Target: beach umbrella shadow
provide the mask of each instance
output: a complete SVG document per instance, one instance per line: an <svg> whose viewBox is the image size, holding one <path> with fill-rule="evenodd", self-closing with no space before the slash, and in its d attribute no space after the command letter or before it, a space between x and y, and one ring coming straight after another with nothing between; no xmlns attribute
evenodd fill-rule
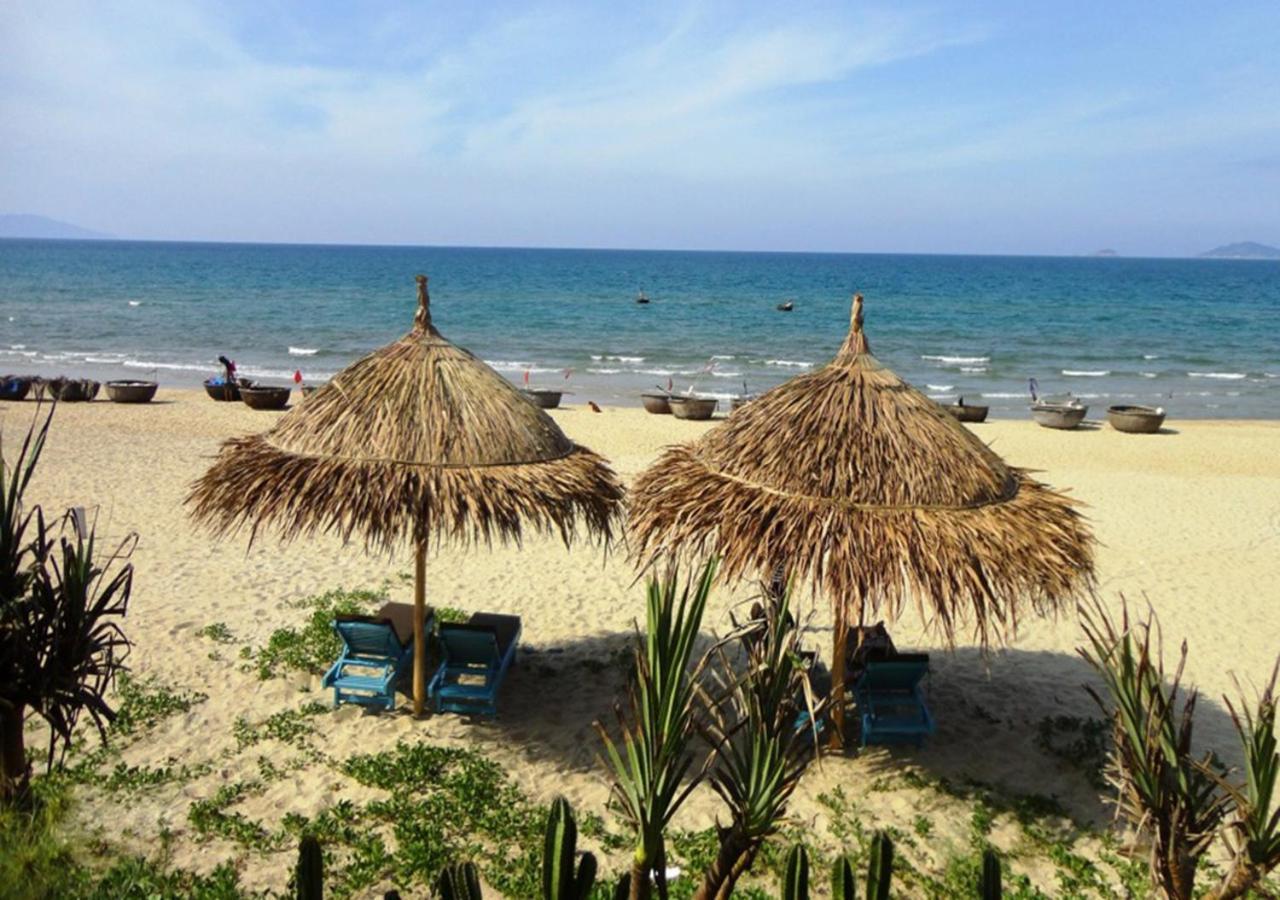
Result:
<svg viewBox="0 0 1280 900"><path fill-rule="evenodd" d="M1114 789L1101 783L1100 765L1111 733L1100 709L1084 688L1088 684L1101 692L1102 684L1093 669L1077 654L1043 650L963 648L931 655L931 672L925 684L928 703L937 723L937 730L923 749L870 747L859 752L873 776L900 776L906 767L916 768L943 785L991 787L1007 798L1050 798L1061 804L1076 821L1102 829L1112 821ZM1229 765L1240 763L1239 746L1229 713L1220 698L1205 694L1197 701L1195 723L1198 753L1210 748Z"/></svg>

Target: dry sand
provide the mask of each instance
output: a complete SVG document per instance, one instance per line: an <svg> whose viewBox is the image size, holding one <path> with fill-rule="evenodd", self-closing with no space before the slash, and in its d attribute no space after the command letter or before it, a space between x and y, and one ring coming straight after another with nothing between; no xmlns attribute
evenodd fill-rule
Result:
<svg viewBox="0 0 1280 900"><path fill-rule="evenodd" d="M142 794L124 801L86 794L78 818L148 848L164 821L177 833L173 863L205 871L224 858L239 857L247 886L281 888L288 857L246 855L228 843L197 844L185 824L188 804L255 769L258 754L290 755L273 741L237 754L231 726L240 715L254 722L317 697L318 680L301 677L262 681L240 669L236 645L261 645L275 628L296 623L299 613L289 603L336 586L369 587L391 578L393 598L408 600L409 557L382 560L324 538L282 546L267 538L246 551L244 539L213 542L188 522L181 500L225 436L268 428L278 415L210 401L202 393L166 390L153 405L132 407L99 402L61 407L32 496L53 509L78 503L98 507L100 529L112 539L137 531L136 585L128 621L134 671L210 695L189 713L168 721L125 753L130 765L212 762L212 772L190 784ZM1056 433L1019 420L972 426L1007 459L1084 501L1099 539L1098 569L1101 592L1113 604L1121 593L1157 609L1171 653L1184 638L1191 644L1187 674L1205 693L1198 724L1201 740L1234 760L1232 732L1220 695L1232 690L1232 675L1257 684L1269 674L1280 638L1280 422L1170 421L1168 434L1134 437L1104 428ZM428 562L428 599L435 604L520 614L530 661L507 680L497 722L472 723L450 715L415 722L402 707L394 715L368 716L349 706L321 720L325 750L338 759L413 738L478 747L505 765L526 792L541 801L563 792L579 807L603 813L609 788L597 763L592 720L610 714L618 679L588 675L578 660L605 658L625 640L642 608L642 591L623 553L535 538L522 547L462 552L443 547ZM938 820L931 848L964 835L967 812L948 822L949 797L905 788L866 792L872 778L909 769L957 780L972 777L1014 792L1056 794L1080 820L1101 822L1104 808L1082 777L1035 748L1035 725L1048 714L1097 715L1080 686L1088 676L1075 651L1082 637L1074 614L1055 621L1027 621L1009 647L984 660L971 645L947 654L913 622L892 626L897 645L933 651L930 697L940 727L925 751L830 759L808 774L792 809L799 821L824 832L826 812L813 798L842 784L869 825L907 828L922 811ZM552 413L570 436L607 456L628 481L668 443L693 439L709 426L619 408L597 414L576 406ZM322 765L311 765L236 808L273 828L289 810L311 815L342 798L363 799L367 791ZM710 789L697 791L677 824L705 828L720 806ZM32 417L35 405L0 405L0 424L10 448ZM722 631L740 591L716 594L707 627ZM195 633L213 621L226 623L237 644L221 648ZM820 605L813 613L813 642L829 655L829 616Z"/></svg>

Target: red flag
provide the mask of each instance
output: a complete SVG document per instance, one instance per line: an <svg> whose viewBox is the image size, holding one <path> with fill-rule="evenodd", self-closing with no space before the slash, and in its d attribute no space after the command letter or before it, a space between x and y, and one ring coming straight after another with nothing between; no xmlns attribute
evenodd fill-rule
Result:
<svg viewBox="0 0 1280 900"><path fill-rule="evenodd" d="M293 380L295 384L301 384L303 380L303 377L300 369L294 371Z"/></svg>
<svg viewBox="0 0 1280 900"><path fill-rule="evenodd" d="M530 374L530 370L526 369L523 374L523 382L525 386L529 385Z"/></svg>

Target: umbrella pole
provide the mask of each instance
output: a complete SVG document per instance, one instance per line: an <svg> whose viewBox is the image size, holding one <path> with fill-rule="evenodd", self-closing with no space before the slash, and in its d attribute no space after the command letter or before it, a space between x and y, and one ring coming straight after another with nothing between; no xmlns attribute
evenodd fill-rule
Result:
<svg viewBox="0 0 1280 900"><path fill-rule="evenodd" d="M414 637L414 661L413 676L414 698L414 714L419 717L423 714L426 697L426 640L424 630L425 604L425 576L427 543L424 538L416 544L415 556L414 607L413 629Z"/></svg>
<svg viewBox="0 0 1280 900"><path fill-rule="evenodd" d="M845 702L846 656L847 630L844 619L843 603L836 615L834 634L832 665L832 684L830 689L828 705L831 713L833 726L828 747L834 751L843 748L845 739Z"/></svg>

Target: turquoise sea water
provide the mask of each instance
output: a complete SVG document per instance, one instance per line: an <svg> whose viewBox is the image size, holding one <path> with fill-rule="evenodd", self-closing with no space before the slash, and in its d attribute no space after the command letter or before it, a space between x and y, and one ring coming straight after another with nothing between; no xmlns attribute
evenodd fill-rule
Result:
<svg viewBox="0 0 1280 900"><path fill-rule="evenodd" d="M659 384L722 396L765 389L829 359L847 332L850 294L865 294L867 331L879 358L935 398L989 403L995 414L1025 415L1027 378L1037 377L1043 392L1075 392L1100 410L1111 401L1159 404L1181 417L1280 417L1280 264L1264 261L427 248L0 240L0 372L83 375L105 378L156 376L164 384L197 386L226 353L248 374L282 383L298 369L316 382L409 329L414 308L416 272L430 275L434 323L448 338L478 354L514 381L546 386L568 384L569 402L638 403L638 392ZM640 288L653 300L648 306L633 302ZM795 300L791 314L775 311L783 300Z"/></svg>

